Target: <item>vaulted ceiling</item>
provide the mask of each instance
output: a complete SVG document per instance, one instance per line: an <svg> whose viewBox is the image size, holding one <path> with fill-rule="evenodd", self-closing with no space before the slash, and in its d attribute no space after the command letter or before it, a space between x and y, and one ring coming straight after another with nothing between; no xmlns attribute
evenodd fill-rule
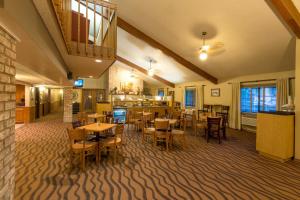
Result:
<svg viewBox="0 0 300 200"><path fill-rule="evenodd" d="M114 0L113 2L118 4L118 15L123 19L140 30L174 51L178 54L207 72L219 79L227 79L238 76L261 73L282 71L294 69L294 58L295 54L293 36L282 24L265 1L259 0L248 0L244 1L236 0L229 0L225 1L215 0L191 0L187 2L168 0L160 1L162 0L143 1L137 0ZM135 38L133 38L120 31L119 34L119 44L118 51L131 60L146 67L148 62L144 59L146 55L154 57L158 64L156 68L157 72L163 77L176 83L189 81L202 78L183 68L171 59L167 59L161 53ZM223 43L224 47L214 55L209 56L208 60L204 62L199 60L197 51L202 43L200 34L204 31L208 32L207 43L212 44L219 42Z"/></svg>
<svg viewBox="0 0 300 200"><path fill-rule="evenodd" d="M188 2L168 0L154 0L150 1L130 0L111 0L118 5L118 16L133 26L196 66L220 80L225 80L238 76L262 73L282 71L294 69L295 54L293 36L284 26L265 1L259 0L246 0L242 2L238 0L229 0L225 1L215 0L189 0ZM100 76L106 69L100 65L95 63L93 59L66 55L63 41L55 20L46 1L33 0L29 1L6 0L11 6L11 12L19 23L22 33L26 33L25 42L32 42L22 49L19 58L21 65L31 65L31 69L49 77L57 83L62 83L61 77L65 75L64 65L77 75L84 76ZM149 69L149 58L154 59L153 67L157 75L173 83L180 83L205 79L187 68L159 49L152 46L148 43L134 36L118 27L118 55L145 69ZM201 36L202 31L208 32L207 43L212 44L219 42L225 44L220 50L209 56L208 60L203 62L198 59L198 50L202 43ZM41 39L33 37L36 33L51 35L56 46L56 51L62 55L63 60L51 52L43 52L50 46L40 45ZM28 30L24 22L33 27L41 25L42 19L44 23L49 23L48 31ZM148 77L147 81L157 84L155 80ZM33 17L41 17L38 25ZM294 0L296 7L300 5L299 0ZM30 46L34 47L31 51L25 52ZM37 57L43 58L44 62L40 63ZM23 9L23 4L32 9ZM15 5L18 12L12 10ZM31 10L36 6L37 10ZM55 49L52 43L51 49Z"/></svg>

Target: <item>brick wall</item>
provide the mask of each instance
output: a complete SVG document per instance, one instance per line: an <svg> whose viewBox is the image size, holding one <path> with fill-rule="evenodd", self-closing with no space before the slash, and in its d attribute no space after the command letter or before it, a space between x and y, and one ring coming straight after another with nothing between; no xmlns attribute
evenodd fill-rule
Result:
<svg viewBox="0 0 300 200"><path fill-rule="evenodd" d="M16 71L14 65L16 57L16 40L7 32L0 26L0 199L3 200L9 199L13 199L15 180L15 97L16 99L15 90L16 90L15 83L15 75Z"/></svg>
<svg viewBox="0 0 300 200"><path fill-rule="evenodd" d="M64 112L63 121L66 122L72 122L72 98L73 96L72 91L73 93L72 88L64 88Z"/></svg>

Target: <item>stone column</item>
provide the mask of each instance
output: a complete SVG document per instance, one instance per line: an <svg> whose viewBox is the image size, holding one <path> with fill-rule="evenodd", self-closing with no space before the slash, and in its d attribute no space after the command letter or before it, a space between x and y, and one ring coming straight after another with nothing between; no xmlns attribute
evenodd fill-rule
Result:
<svg viewBox="0 0 300 200"><path fill-rule="evenodd" d="M63 92L64 100L64 110L63 121L66 122L72 122L72 101L73 95L72 91L73 92L72 88L64 88L64 94Z"/></svg>
<svg viewBox="0 0 300 200"><path fill-rule="evenodd" d="M0 26L0 199L6 200L9 199L13 199L15 182L15 100L16 96L15 93L16 89L15 84L15 75L16 71L14 65L16 57L16 39Z"/></svg>

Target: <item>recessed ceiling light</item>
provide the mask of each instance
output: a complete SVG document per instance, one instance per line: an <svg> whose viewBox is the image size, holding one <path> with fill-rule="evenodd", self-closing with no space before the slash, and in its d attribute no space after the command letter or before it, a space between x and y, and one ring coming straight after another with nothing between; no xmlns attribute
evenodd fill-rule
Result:
<svg viewBox="0 0 300 200"><path fill-rule="evenodd" d="M89 76L89 78L93 78L93 76Z"/></svg>
<svg viewBox="0 0 300 200"><path fill-rule="evenodd" d="M97 63L101 63L103 61L99 59L96 59L95 62Z"/></svg>

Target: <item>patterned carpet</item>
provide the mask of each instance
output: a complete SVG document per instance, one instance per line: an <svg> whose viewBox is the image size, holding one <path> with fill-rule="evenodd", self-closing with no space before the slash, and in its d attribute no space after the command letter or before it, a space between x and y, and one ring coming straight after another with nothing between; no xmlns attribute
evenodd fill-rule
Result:
<svg viewBox="0 0 300 200"><path fill-rule="evenodd" d="M113 165L110 158L103 157L99 166L95 165L93 159L89 159L86 172L81 174L79 168L70 169L68 158L68 141L65 129L69 125L62 123L60 118L55 115L48 118L32 124L26 125L16 130L16 182L15 199L38 200L36 199L50 200L71 199L69 200L84 199L204 199L281 199L300 199L300 163L295 161L283 164L260 156L255 152L255 135L243 132L231 131L228 135L228 139L220 145L214 140L207 144L202 137L189 135L186 142L190 145L186 150L176 147L169 152L163 151L159 148L154 148L149 144L143 145L138 140L138 134L129 130L127 134L127 143L124 149L124 157L120 157L118 164Z"/></svg>

